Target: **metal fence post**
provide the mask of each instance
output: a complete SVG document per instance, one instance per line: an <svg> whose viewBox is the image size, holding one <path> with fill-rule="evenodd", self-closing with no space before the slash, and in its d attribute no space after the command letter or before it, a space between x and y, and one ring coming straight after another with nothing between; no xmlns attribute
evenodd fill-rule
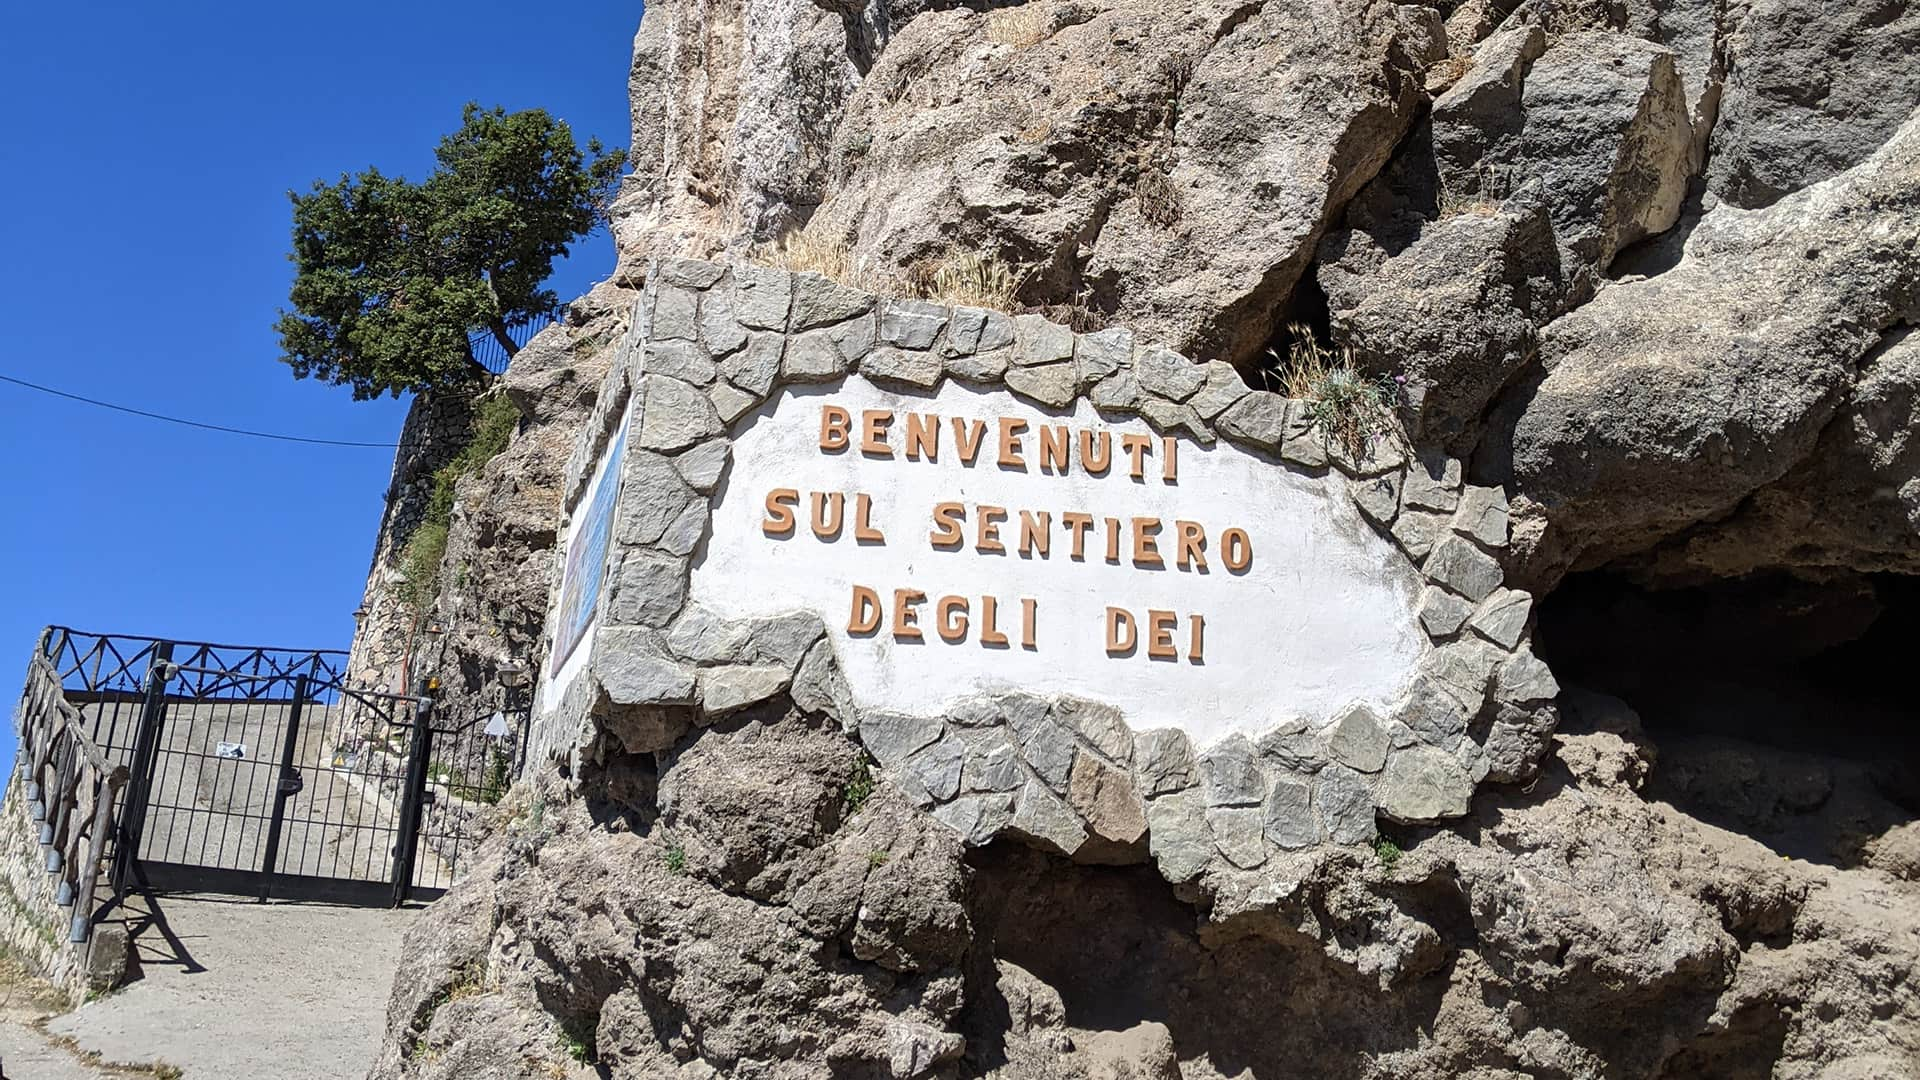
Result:
<svg viewBox="0 0 1920 1080"><path fill-rule="evenodd" d="M154 645L145 679L145 692L129 775L120 833L116 843L113 885L116 898L124 897L144 830L161 728L164 722L167 687L173 675L173 642L159 642Z"/></svg>
<svg viewBox="0 0 1920 1080"><path fill-rule="evenodd" d="M309 676L303 673L295 676L292 703L287 719L276 789L261 868L262 878L260 897L263 901L270 896L280 847L287 804L303 787L303 780L294 763L303 708L309 693Z"/></svg>
<svg viewBox="0 0 1920 1080"><path fill-rule="evenodd" d="M424 813L431 741L431 721L434 704L432 699L423 695L416 700L414 724L396 841L392 887L392 905L397 907L405 903L410 895L419 839L419 831Z"/></svg>

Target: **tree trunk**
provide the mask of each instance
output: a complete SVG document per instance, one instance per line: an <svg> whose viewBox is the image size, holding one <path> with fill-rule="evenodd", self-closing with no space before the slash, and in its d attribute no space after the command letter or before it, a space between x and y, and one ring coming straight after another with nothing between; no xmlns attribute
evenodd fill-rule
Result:
<svg viewBox="0 0 1920 1080"><path fill-rule="evenodd" d="M497 317L489 323L489 328L495 340L501 345L510 360L520 349L512 340L503 320Z"/></svg>
<svg viewBox="0 0 1920 1080"><path fill-rule="evenodd" d="M474 370L478 372L480 377L483 381L492 378L492 373L475 354L470 340L465 347L466 358Z"/></svg>

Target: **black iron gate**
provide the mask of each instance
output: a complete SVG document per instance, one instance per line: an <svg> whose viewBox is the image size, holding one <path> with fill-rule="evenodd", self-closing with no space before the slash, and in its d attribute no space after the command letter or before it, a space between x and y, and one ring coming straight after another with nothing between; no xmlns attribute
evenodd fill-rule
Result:
<svg viewBox="0 0 1920 1080"><path fill-rule="evenodd" d="M345 684L345 653L223 646L49 629L42 646L61 676L64 695L84 716L91 736L112 760L129 768L110 858L116 892L135 882L157 891L215 891L269 897L389 904L437 897L462 870L478 808L499 798L509 780L523 715L476 717L449 724L427 694L394 694Z"/></svg>

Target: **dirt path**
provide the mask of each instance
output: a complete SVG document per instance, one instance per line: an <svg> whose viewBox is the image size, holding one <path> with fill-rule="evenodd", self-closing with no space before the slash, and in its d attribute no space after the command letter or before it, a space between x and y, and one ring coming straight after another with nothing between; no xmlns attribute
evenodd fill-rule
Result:
<svg viewBox="0 0 1920 1080"><path fill-rule="evenodd" d="M47 1029L110 1061L171 1063L186 1080L361 1080L375 1058L401 935L417 912L288 903L263 904L225 896L167 896L152 903L151 915L135 936L142 977L124 989L50 1021Z"/></svg>
<svg viewBox="0 0 1920 1080"><path fill-rule="evenodd" d="M44 1023L64 1010L66 1002L51 987L9 957L0 956L0 1080L125 1080L129 1077L156 1077L164 1074L152 1068L118 1068L102 1064L65 1040L44 1030Z"/></svg>

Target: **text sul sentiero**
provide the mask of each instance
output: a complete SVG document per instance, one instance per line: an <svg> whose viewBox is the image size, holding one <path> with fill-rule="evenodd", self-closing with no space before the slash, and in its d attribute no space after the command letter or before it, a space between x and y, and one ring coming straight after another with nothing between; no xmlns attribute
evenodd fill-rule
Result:
<svg viewBox="0 0 1920 1080"><path fill-rule="evenodd" d="M1177 441L1155 437L1059 424L1032 425L1018 417L998 416L990 426L987 420L907 411L863 410L858 417L838 404L821 407L818 447L824 455L855 451L872 459L938 463L944 432L951 432L951 453L969 468L986 452L998 469L1063 477L1075 468L1096 478L1112 473L1116 441L1133 482L1146 483L1151 461L1161 484L1178 483ZM1201 522L1145 516L1107 516L1080 510L1022 509L941 500L932 506L927 541L937 551L1005 555L1011 542L1021 558L1047 560L1059 549L1073 562L1085 562L1091 550L1108 564L1207 573L1212 536ZM872 499L869 493L774 488L765 497L764 535L781 540L798 535L802 502L808 505L809 532L821 542L836 542L849 531L859 545L885 545L888 537L872 520ZM1112 658L1140 656L1155 660L1176 660L1203 663L1206 621L1202 613L1180 613L1151 608L1138 618L1130 607L1111 605L1105 611L1105 651ZM847 632L858 637L887 631L900 641L926 641L920 617L930 593L909 587L891 589L891 619L880 590L858 583L852 586ZM985 648L1011 648L1010 635L1000 629L1001 599L943 595L931 602L932 630L941 642L958 645L974 639ZM1245 574L1252 565L1255 550L1246 530L1232 526L1218 533L1214 557L1230 574ZM1040 648L1038 599L1019 597L1018 646L1032 652ZM1017 541L1001 532L1003 522L1011 532L1018 513Z"/></svg>

